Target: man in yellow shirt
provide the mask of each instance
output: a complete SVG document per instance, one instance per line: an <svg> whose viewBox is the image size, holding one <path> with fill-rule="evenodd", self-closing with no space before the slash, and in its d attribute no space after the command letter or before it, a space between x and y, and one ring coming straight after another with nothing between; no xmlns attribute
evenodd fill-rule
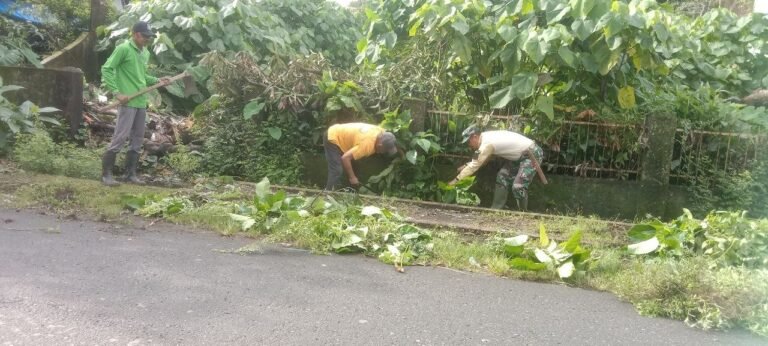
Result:
<svg viewBox="0 0 768 346"><path fill-rule="evenodd" d="M352 167L352 160L358 160L376 154L393 155L397 153L396 140L393 134L376 125L361 123L347 123L330 126L324 139L324 145L328 168L328 177L325 190L332 191L338 184L343 170L346 174L352 186L358 186L360 183Z"/></svg>

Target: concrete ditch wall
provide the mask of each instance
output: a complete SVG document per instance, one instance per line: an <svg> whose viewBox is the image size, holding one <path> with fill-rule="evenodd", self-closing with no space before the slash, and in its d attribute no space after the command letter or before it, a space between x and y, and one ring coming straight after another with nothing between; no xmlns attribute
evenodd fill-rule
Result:
<svg viewBox="0 0 768 346"><path fill-rule="evenodd" d="M558 175L548 175L549 185L544 185L537 179L530 187L529 208L533 212L559 213L579 213L583 215L595 215L605 218L616 218L630 220L650 214L667 219L679 216L689 200L689 194L684 187L669 185L660 185L655 182L586 178ZM482 168L477 174L477 181L472 190L481 197L481 206L489 207L492 198L496 172L500 167L500 162L494 162ZM321 187L325 185L326 176L326 162L323 154L308 153L303 156L305 183ZM361 181L366 182L371 176L375 175L388 166L389 160L375 156L355 162L356 171ZM442 175L439 179L447 182L455 176L458 165L445 164L436 168ZM515 202L510 193L508 206L514 209Z"/></svg>
<svg viewBox="0 0 768 346"><path fill-rule="evenodd" d="M0 66L0 76L3 80L3 85L19 85L26 89L8 93L4 96L16 104L29 100L42 107L55 107L61 110L60 116L63 122L69 122L70 135L75 135L82 120L83 106L82 98L84 85L82 71L76 68L64 68L60 69L23 67L12 67Z"/></svg>
<svg viewBox="0 0 768 346"><path fill-rule="evenodd" d="M87 33L82 33L76 40L61 50L55 52L42 61L43 67L52 69L73 68L80 69L84 74L87 80L93 80L98 77L98 71L99 67L96 58L95 46L96 40L95 34Z"/></svg>

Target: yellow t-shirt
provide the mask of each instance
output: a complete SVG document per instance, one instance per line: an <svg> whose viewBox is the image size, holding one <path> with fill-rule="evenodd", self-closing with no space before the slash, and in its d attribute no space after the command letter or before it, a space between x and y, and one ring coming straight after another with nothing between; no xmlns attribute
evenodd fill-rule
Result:
<svg viewBox="0 0 768 346"><path fill-rule="evenodd" d="M360 123L347 123L345 124L337 124L328 128L328 141L338 146L344 154L353 149L353 158L357 160L375 154L375 145L378 135L385 130L375 125Z"/></svg>

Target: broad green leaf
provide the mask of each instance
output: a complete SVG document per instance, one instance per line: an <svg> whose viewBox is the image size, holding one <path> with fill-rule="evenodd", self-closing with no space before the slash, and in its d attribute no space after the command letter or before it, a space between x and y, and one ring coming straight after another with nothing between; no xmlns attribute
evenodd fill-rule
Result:
<svg viewBox="0 0 768 346"><path fill-rule="evenodd" d="M557 268L557 271L560 278L568 278L572 276L574 272L575 268L574 264L570 261L568 261Z"/></svg>
<svg viewBox="0 0 768 346"><path fill-rule="evenodd" d="M627 236L631 239L637 241L642 241L650 239L655 237L657 231L655 227L651 225L645 224L637 224L628 231Z"/></svg>
<svg viewBox="0 0 768 346"><path fill-rule="evenodd" d="M255 189L255 193L258 199L261 200L265 200L271 193L271 187L269 179L266 177L256 184Z"/></svg>
<svg viewBox="0 0 768 346"><path fill-rule="evenodd" d="M634 108L635 104L635 92L633 87L629 86L625 86L624 88L619 89L618 96L618 100L619 104L622 109L627 109Z"/></svg>
<svg viewBox="0 0 768 346"><path fill-rule="evenodd" d="M505 245L515 246L519 246L523 245L529 240L529 236L527 235L519 235L519 236L507 238L504 239Z"/></svg>
<svg viewBox="0 0 768 346"><path fill-rule="evenodd" d="M280 128L274 127L268 127L267 130L269 134L272 138L276 140L280 140L282 136L282 131Z"/></svg>
<svg viewBox="0 0 768 346"><path fill-rule="evenodd" d="M537 65L541 63L548 52L549 44L540 40L540 36L535 32L530 32L527 39L523 45L523 49L526 53Z"/></svg>
<svg viewBox="0 0 768 346"><path fill-rule="evenodd" d="M628 245L628 250L630 254L639 255L647 254L656 251L659 247L659 243L658 238L655 236L647 240L634 244Z"/></svg>
<svg viewBox="0 0 768 346"><path fill-rule="evenodd" d="M451 46L453 50L459 57L464 63L468 64L472 62L472 56L471 52L472 42L463 35L458 34L454 34L451 41Z"/></svg>
<svg viewBox="0 0 768 346"><path fill-rule="evenodd" d="M230 213L229 215L231 219L235 221L240 223L242 231L246 231L252 227L255 224L256 220L250 217L242 215Z"/></svg>
<svg viewBox="0 0 768 346"><path fill-rule="evenodd" d="M460 33L460 34L465 35L467 34L469 30L469 26L464 18L457 16L451 25L451 27Z"/></svg>
<svg viewBox="0 0 768 346"><path fill-rule="evenodd" d="M654 32L659 40L663 42L667 41L669 37L669 33L665 25L661 24L662 23L658 23L653 26Z"/></svg>
<svg viewBox="0 0 768 346"><path fill-rule="evenodd" d="M570 4L571 8L572 16L576 18L586 18L592 10L595 5L596 0L570 0L569 4Z"/></svg>
<svg viewBox="0 0 768 346"><path fill-rule="evenodd" d="M574 22L570 25L574 35L579 39L583 41L587 39L595 30L595 22L591 20L574 20Z"/></svg>
<svg viewBox="0 0 768 346"><path fill-rule="evenodd" d="M515 98L521 99L521 100L529 97L534 93L537 80L538 82L538 75L530 72L526 72L515 75L511 78L510 85L507 87L499 90L492 94L489 99L492 108L502 108Z"/></svg>
<svg viewBox="0 0 768 346"><path fill-rule="evenodd" d="M554 10L547 12L546 17L547 15L547 25L551 25L554 23L560 22L571 10L570 6L560 2Z"/></svg>
<svg viewBox="0 0 768 346"><path fill-rule="evenodd" d="M518 257L524 252L525 248L523 245L519 245L515 246L514 245L504 244L503 246L504 254L509 258L513 258Z"/></svg>
<svg viewBox="0 0 768 346"><path fill-rule="evenodd" d="M598 72L602 75L606 75L614 67L619 63L621 55L621 50L611 50L604 41L600 41L593 46L593 51L592 55L594 58L598 66Z"/></svg>
<svg viewBox="0 0 768 346"><path fill-rule="evenodd" d="M244 119L249 120L255 115L260 113L266 105L259 99L255 99L246 104L243 110L243 115Z"/></svg>
<svg viewBox="0 0 768 346"><path fill-rule="evenodd" d="M534 254L537 260L542 263L549 263L553 261L553 258L550 256L543 250L536 248L538 249L534 249Z"/></svg>
<svg viewBox="0 0 768 346"><path fill-rule="evenodd" d="M6 85L4 86L0 86L0 95L4 94L5 92L21 90L25 88L24 87L16 85Z"/></svg>
<svg viewBox="0 0 768 346"><path fill-rule="evenodd" d="M536 109L542 112L547 115L547 116L550 121L554 120L554 107L553 109L554 104L553 95L542 95L537 97L536 104Z"/></svg>
<svg viewBox="0 0 768 346"><path fill-rule="evenodd" d="M501 25L497 31L500 36L507 42L512 42L517 38L518 34L517 28L511 25L507 25L506 23Z"/></svg>
<svg viewBox="0 0 768 346"><path fill-rule="evenodd" d="M140 209L145 206L147 198L142 196L126 195L121 195L121 203L126 207L133 211Z"/></svg>
<svg viewBox="0 0 768 346"><path fill-rule="evenodd" d="M379 208L375 206L364 206L361 211L361 215L366 216L382 215L382 210Z"/></svg>
<svg viewBox="0 0 768 346"><path fill-rule="evenodd" d="M197 44L201 44L203 40L203 39L200 33L198 32L191 32L190 34L190 38L196 42Z"/></svg>
<svg viewBox="0 0 768 346"><path fill-rule="evenodd" d="M572 234L566 242L562 244L563 249L566 251L570 253L574 253L579 246L581 240L582 234L583 233L579 230L578 230Z"/></svg>
<svg viewBox="0 0 768 346"><path fill-rule="evenodd" d="M37 110L38 113L46 113L57 112L61 111L57 108L53 107L44 107Z"/></svg>
<svg viewBox="0 0 768 346"><path fill-rule="evenodd" d="M428 139L420 138L422 139L417 139L415 140L416 144L420 147L428 154L432 143Z"/></svg>
<svg viewBox="0 0 768 346"><path fill-rule="evenodd" d="M417 32L420 28L423 22L423 18L420 18L410 27L409 32L409 36L411 37L416 36Z"/></svg>
<svg viewBox="0 0 768 346"><path fill-rule="evenodd" d="M194 19L192 18L181 16L176 16L173 21L175 25L179 27L184 30L188 30L194 26Z"/></svg>
<svg viewBox="0 0 768 346"><path fill-rule="evenodd" d="M505 107L508 103L512 101L514 97L513 94L514 90L512 86L508 86L508 87L498 90L492 94L489 98L491 104L491 108L501 108Z"/></svg>
<svg viewBox="0 0 768 346"><path fill-rule="evenodd" d="M416 150L409 150L406 154L406 158L411 164L415 165L417 164L417 160L418 154Z"/></svg>
<svg viewBox="0 0 768 346"><path fill-rule="evenodd" d="M515 258L509 261L509 265L513 268L521 270L538 271L542 270L547 268L545 264L533 262L532 260L525 258Z"/></svg>
<svg viewBox="0 0 768 346"><path fill-rule="evenodd" d="M570 67L576 67L575 64L575 60L576 58L574 54L568 47L562 46L558 49L558 53L562 60Z"/></svg>
<svg viewBox="0 0 768 346"><path fill-rule="evenodd" d="M397 36L395 32L391 31L385 34L384 35L384 41L387 47L391 49L392 47L393 49L397 41Z"/></svg>
<svg viewBox="0 0 768 346"><path fill-rule="evenodd" d="M542 247L547 247L550 243L544 224L540 224L539 229L539 245Z"/></svg>
<svg viewBox="0 0 768 346"><path fill-rule="evenodd" d="M45 122L56 125L61 125L61 123L56 119L51 117L45 116L38 116L39 120ZM30 126L34 126L34 123L33 125Z"/></svg>

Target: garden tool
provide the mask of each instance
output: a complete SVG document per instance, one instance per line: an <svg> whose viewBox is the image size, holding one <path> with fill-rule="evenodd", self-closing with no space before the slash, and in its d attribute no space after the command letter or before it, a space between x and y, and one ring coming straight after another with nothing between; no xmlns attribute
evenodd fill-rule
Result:
<svg viewBox="0 0 768 346"><path fill-rule="evenodd" d="M366 184L362 183L360 183L360 184L357 189L356 189L359 194L359 191L360 187L363 187L377 195L380 195L380 192L377 190L372 188Z"/></svg>
<svg viewBox="0 0 768 346"><path fill-rule="evenodd" d="M537 173L538 176L544 185L548 184L548 181L545 176L541 168L539 163L535 157L531 150L526 150L525 153L531 161L531 162Z"/></svg>
<svg viewBox="0 0 768 346"><path fill-rule="evenodd" d="M199 94L194 78L186 71L178 75L168 78L169 84L181 79L183 83L184 87L184 96L186 97L195 94ZM161 82L154 85L140 90L135 93L127 96L129 101L134 98L152 91L164 86ZM116 100L104 107L96 109L100 113L114 108L122 104L119 100Z"/></svg>

